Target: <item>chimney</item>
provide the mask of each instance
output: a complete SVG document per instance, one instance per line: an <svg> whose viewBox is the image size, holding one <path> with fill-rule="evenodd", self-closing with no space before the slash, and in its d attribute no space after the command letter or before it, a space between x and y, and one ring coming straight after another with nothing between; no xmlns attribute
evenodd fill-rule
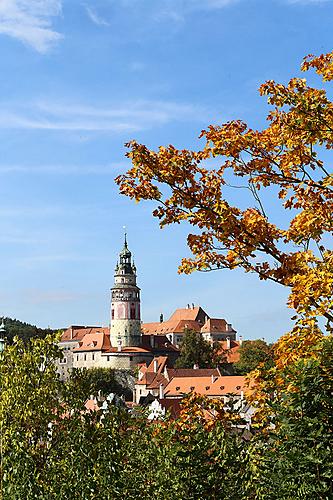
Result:
<svg viewBox="0 0 333 500"><path fill-rule="evenodd" d="M163 323L164 319L163 314L162 312L160 315L160 323Z"/></svg>
<svg viewBox="0 0 333 500"><path fill-rule="evenodd" d="M195 307L194 303L193 302L192 305L192 311Z"/></svg>
<svg viewBox="0 0 333 500"><path fill-rule="evenodd" d="M231 343L229 335L226 339L227 345L227 346L228 351L231 347Z"/></svg>
<svg viewBox="0 0 333 500"><path fill-rule="evenodd" d="M162 384L160 384L159 389L159 399L164 399L164 385Z"/></svg>
<svg viewBox="0 0 333 500"><path fill-rule="evenodd" d="M73 337L73 328L71 325L70 330L70 338L72 341Z"/></svg>
<svg viewBox="0 0 333 500"><path fill-rule="evenodd" d="M151 348L154 348L155 347L154 336L155 335L150 335L150 344Z"/></svg>
<svg viewBox="0 0 333 500"><path fill-rule="evenodd" d="M239 336L239 345L242 346L243 342L243 337L241 336Z"/></svg>
<svg viewBox="0 0 333 500"><path fill-rule="evenodd" d="M185 308L190 309L190 304L187 304L187 307Z"/></svg>
<svg viewBox="0 0 333 500"><path fill-rule="evenodd" d="M199 366L196 362L193 366L193 369L199 369Z"/></svg>
<svg viewBox="0 0 333 500"><path fill-rule="evenodd" d="M158 371L158 360L155 358L154 357L153 364L153 369L154 373L157 373Z"/></svg>

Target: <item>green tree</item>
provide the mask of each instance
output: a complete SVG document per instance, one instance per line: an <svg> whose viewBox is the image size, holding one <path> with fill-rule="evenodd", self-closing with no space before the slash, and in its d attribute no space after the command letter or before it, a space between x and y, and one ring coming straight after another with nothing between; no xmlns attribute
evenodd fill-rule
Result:
<svg viewBox="0 0 333 500"><path fill-rule="evenodd" d="M275 425L269 432L259 433L252 446L250 468L252 472L250 483L256 487L257 498L265 500L311 500L315 499L328 500L333 499L333 461L332 454L333 432L333 340L331 336L318 343L313 357L298 360L284 368L279 374L281 378L281 388L271 400L271 423Z"/></svg>
<svg viewBox="0 0 333 500"><path fill-rule="evenodd" d="M21 338L24 342L28 342L32 338L44 338L46 335L56 333L56 331L49 328L43 329L31 324L7 317L4 320L6 331L6 340L10 345L13 341L14 337Z"/></svg>
<svg viewBox="0 0 333 500"><path fill-rule="evenodd" d="M273 356L272 347L267 344L264 340L259 339L255 340L250 340L244 341L242 345L239 349L239 361L234 364L234 368L237 373L243 375L248 373L257 368L259 364L263 363L268 368L273 365Z"/></svg>
<svg viewBox="0 0 333 500"><path fill-rule="evenodd" d="M81 384L87 398L91 395L96 395L106 396L111 393L115 393L121 395L131 393L130 389L122 386L116 381L114 369L108 368L90 368L88 369L74 369L71 374L71 382L77 384Z"/></svg>
<svg viewBox="0 0 333 500"><path fill-rule="evenodd" d="M133 414L111 405L106 411L87 412L84 406L85 397L82 385L75 378L67 383L60 382L54 361L62 354L52 337L44 339L34 339L26 345L18 339L1 354L0 377L1 466L0 471L1 487L0 500L69 500L77 498L96 500L134 500L146 496L159 500L163 500L171 494L175 500L198 500L204 498L227 499L242 499L242 479L246 469L247 446L236 433L229 433L231 426L227 423L223 406L203 398L189 400L178 419L147 424L146 415L139 412ZM204 420L207 413L211 415L211 420Z"/></svg>
<svg viewBox="0 0 333 500"><path fill-rule="evenodd" d="M215 348L209 342L205 340L201 334L189 329L185 329L180 349L180 355L176 362L176 368L193 368L194 365L198 365L201 368L211 368L214 364Z"/></svg>

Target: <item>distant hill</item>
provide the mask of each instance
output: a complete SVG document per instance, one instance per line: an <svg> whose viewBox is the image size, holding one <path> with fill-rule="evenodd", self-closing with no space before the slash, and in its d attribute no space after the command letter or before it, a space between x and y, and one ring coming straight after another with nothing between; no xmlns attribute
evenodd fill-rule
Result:
<svg viewBox="0 0 333 500"><path fill-rule="evenodd" d="M8 318L7 316L4 320L6 331L6 339L9 344L11 344L15 336L16 336L22 339L26 342L31 338L39 337L40 338L44 338L47 334L56 332L59 330L46 329L38 328L37 326L22 322L16 319Z"/></svg>

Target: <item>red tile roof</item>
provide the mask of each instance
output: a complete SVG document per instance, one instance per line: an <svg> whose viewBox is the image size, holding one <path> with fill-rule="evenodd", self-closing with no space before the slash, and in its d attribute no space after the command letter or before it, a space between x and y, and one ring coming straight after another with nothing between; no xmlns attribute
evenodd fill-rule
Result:
<svg viewBox="0 0 333 500"><path fill-rule="evenodd" d="M208 332L213 333L226 333L230 332L232 334L237 332L232 328L229 330L228 324L225 319L213 318L209 318L202 327L201 330L202 333Z"/></svg>
<svg viewBox="0 0 333 500"><path fill-rule="evenodd" d="M137 380L135 384L142 385L146 385L148 389L159 389L160 384L167 385L168 381L164 376L163 373L168 361L168 356L158 356L153 359L146 369L145 367L140 368L139 372L142 374L142 377Z"/></svg>
<svg viewBox="0 0 333 500"><path fill-rule="evenodd" d="M95 333L89 333L85 335L79 343L79 347L73 349L73 352L84 351L106 351L110 349L110 336L102 331L99 331Z"/></svg>
<svg viewBox="0 0 333 500"><path fill-rule="evenodd" d="M158 350L174 352L178 352L179 351L177 347L172 344L165 335L144 335L146 334L142 335L142 346L146 348L151 351ZM153 346L150 344L153 342Z"/></svg>
<svg viewBox="0 0 333 500"><path fill-rule="evenodd" d="M220 376L218 377L195 377L193 380L188 377L174 377L165 388L164 393L166 398L175 397L180 397L191 392L195 392L198 394L213 397L218 397L225 396L229 394L241 395L241 391L245 388L245 376Z"/></svg>
<svg viewBox="0 0 333 500"><path fill-rule="evenodd" d="M239 355L240 342L238 341L230 340L230 349L227 348L227 340L223 340L225 341L219 341L220 348L218 352L218 354L225 357L227 363L235 363L239 361L240 353Z"/></svg>
<svg viewBox="0 0 333 500"><path fill-rule="evenodd" d="M109 333L109 327L84 326L82 326L72 325L63 332L61 338L61 342L65 342L73 340L74 341L81 341L86 334L91 334L99 332L108 333Z"/></svg>
<svg viewBox="0 0 333 500"><path fill-rule="evenodd" d="M172 333L183 333L187 328L197 332L208 333L229 333L233 335L237 332L231 327L229 327L225 319L219 318L209 318L203 310L199 307L189 308L177 309L167 321L162 322L146 323L142 324L142 330L144 334L162 335L161 334L166 335ZM203 325L202 318L206 318Z"/></svg>
<svg viewBox="0 0 333 500"><path fill-rule="evenodd" d="M196 307L192 308L180 308L175 311L170 318L169 321L173 321L188 320L197 321L199 316L200 312L205 314L201 307Z"/></svg>
<svg viewBox="0 0 333 500"><path fill-rule="evenodd" d="M170 368L166 368L166 375L168 379L169 380L170 380L175 377L192 377L190 378L197 377L211 377L212 375L216 377L220 376L221 374L218 368L200 369L186 369L182 368L178 369Z"/></svg>

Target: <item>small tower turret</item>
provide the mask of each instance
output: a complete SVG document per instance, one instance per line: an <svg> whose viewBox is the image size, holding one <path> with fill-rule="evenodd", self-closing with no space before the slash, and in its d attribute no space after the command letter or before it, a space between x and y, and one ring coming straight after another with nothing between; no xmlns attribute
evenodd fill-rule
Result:
<svg viewBox="0 0 333 500"><path fill-rule="evenodd" d="M136 284L136 268L132 259L132 255L128 247L126 234L125 232L124 246L119 255L119 260L116 265L114 277L114 285L111 290L111 317L110 338L112 346L119 350L123 347L132 346L139 346L141 342L140 300L140 289Z"/></svg>
<svg viewBox="0 0 333 500"><path fill-rule="evenodd" d="M6 331L5 326L3 318L0 327L0 353L4 351L5 347L5 335Z"/></svg>

